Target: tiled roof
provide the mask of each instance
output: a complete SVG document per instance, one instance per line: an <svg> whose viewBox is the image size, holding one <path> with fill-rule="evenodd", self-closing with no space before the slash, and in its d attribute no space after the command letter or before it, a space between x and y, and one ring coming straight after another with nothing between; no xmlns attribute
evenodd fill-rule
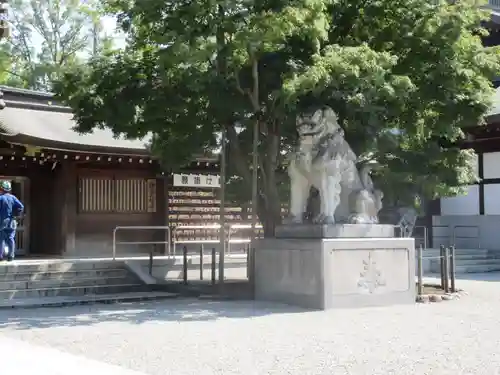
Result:
<svg viewBox="0 0 500 375"><path fill-rule="evenodd" d="M3 92L6 106L0 113L0 126L4 137L11 139L15 138L32 139L35 144L42 146L48 141L56 147L77 149L82 148L101 148L111 152L114 151L127 150L127 153L135 151L142 154L147 153L147 139L137 140L132 140L114 136L110 130L97 129L88 134L81 134L73 130L75 123L70 109L52 101L52 95L28 90L23 90L4 87L0 87Z"/></svg>

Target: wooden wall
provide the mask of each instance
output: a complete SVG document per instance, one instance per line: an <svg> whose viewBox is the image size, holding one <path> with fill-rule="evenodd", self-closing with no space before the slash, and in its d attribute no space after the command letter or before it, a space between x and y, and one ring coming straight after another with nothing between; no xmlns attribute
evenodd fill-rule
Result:
<svg viewBox="0 0 500 375"><path fill-rule="evenodd" d="M67 246L66 251L67 255L72 254L76 256L96 256L103 257L112 255L113 231L118 226L160 226L165 224L166 211L162 207L162 196L158 197L159 191L163 185L161 179L157 179L152 170L130 169L101 169L82 167L77 167L74 173L74 184L73 189L76 193L71 198L66 208L69 217L74 213L73 223L74 243ZM163 230L133 229L122 229L117 232L117 242L142 242L164 237ZM142 253L147 254L153 246L148 244L117 245L117 254L121 255Z"/></svg>

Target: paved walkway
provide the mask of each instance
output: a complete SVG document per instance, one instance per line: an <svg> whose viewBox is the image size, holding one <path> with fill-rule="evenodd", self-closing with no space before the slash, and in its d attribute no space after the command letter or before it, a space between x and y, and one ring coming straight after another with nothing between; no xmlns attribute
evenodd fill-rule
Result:
<svg viewBox="0 0 500 375"><path fill-rule="evenodd" d="M177 300L104 306L78 306L54 309L0 311L0 349L11 362L4 361L2 367L12 366L12 373L30 373L30 366L39 374L78 373L74 370L88 370L88 374L133 374L118 371L116 367L98 369L105 363L151 375L209 375L214 374L245 375L285 374L300 375L339 375L344 374L367 375L455 375L466 374L489 375L500 374L500 275L476 275L480 281L461 279L457 284L471 293L460 300L424 305L415 305L320 312L309 312L281 305L245 302L211 302L192 300ZM44 346L52 349L39 349Z"/></svg>

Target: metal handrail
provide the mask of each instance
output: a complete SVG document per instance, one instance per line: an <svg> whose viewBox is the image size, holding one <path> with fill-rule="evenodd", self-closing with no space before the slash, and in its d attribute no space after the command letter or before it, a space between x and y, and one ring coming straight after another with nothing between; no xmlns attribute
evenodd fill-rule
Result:
<svg viewBox="0 0 500 375"><path fill-rule="evenodd" d="M211 225L195 225L177 226L173 228L172 238L173 240L173 251L174 257L176 254L176 247L177 243L194 243L194 244L198 243L202 244L203 243L218 243L221 241L219 240L187 240L177 241L177 238L176 233L178 229L220 229L220 224L215 224ZM191 242L183 242L185 241L193 241ZM206 241L214 241L212 242L205 242ZM200 242L200 241L204 241L204 242Z"/></svg>
<svg viewBox="0 0 500 375"><path fill-rule="evenodd" d="M220 224L216 224L212 225L193 225L179 226L175 227L172 234L173 242L173 247L174 257L176 254L176 245L184 243L185 244L207 244L211 243L213 244L220 243L220 240L178 240L176 235L177 229L220 229ZM225 225L228 229L228 234L226 242L227 246L227 252L230 253L230 243L249 243L251 239L231 239L231 229L249 229L253 226L249 224L232 224L226 223ZM262 225L256 225L256 228L262 229Z"/></svg>
<svg viewBox="0 0 500 375"><path fill-rule="evenodd" d="M478 249L482 248L481 247L481 230L479 226L475 225L454 225L445 224L441 225L433 225L433 229L436 228L447 228L448 232L446 236L439 236L433 235L433 237L438 237L442 238L447 237L451 243L451 245L456 246L456 239L476 239L478 243ZM469 236L465 237L457 236L456 233L457 228L463 228L476 229L477 233L476 237ZM451 233L449 232L451 227Z"/></svg>
<svg viewBox="0 0 500 375"><path fill-rule="evenodd" d="M424 249L427 249L428 243L428 230L427 226L416 226L414 227L414 231L418 228L423 228L424 230Z"/></svg>
<svg viewBox="0 0 500 375"><path fill-rule="evenodd" d="M489 0L487 6L493 9L499 9L500 7L500 1L498 0Z"/></svg>
<svg viewBox="0 0 500 375"><path fill-rule="evenodd" d="M178 244L216 244L220 243L220 240L180 240L175 242ZM249 239L242 239L236 238L238 239L232 239L227 242L236 243L249 243L252 241Z"/></svg>
<svg viewBox="0 0 500 375"><path fill-rule="evenodd" d="M481 230L479 226L475 225L455 225L453 226L452 235L452 245L456 247L456 240L457 238L466 239L477 239L478 245L478 249L482 248L481 247ZM460 237L456 236L456 229L458 228L463 228L476 229L477 233L476 237Z"/></svg>
<svg viewBox="0 0 500 375"><path fill-rule="evenodd" d="M229 226L227 252L230 253L231 247L230 248L231 238L231 234L233 229L251 229L253 225L249 224L234 224ZM248 240L240 239L246 242L232 242L235 243L250 243L251 241L249 238ZM255 226L255 229L261 229L264 227L260 224Z"/></svg>
<svg viewBox="0 0 500 375"><path fill-rule="evenodd" d="M126 245L139 244L168 244L168 253L170 256L171 250L171 234L170 227L166 226L116 226L113 231L113 252L112 254L113 260L116 260L116 245L123 245L128 244ZM132 241L116 242L116 234L119 229L136 230L157 230L161 229L167 231L167 241Z"/></svg>
<svg viewBox="0 0 500 375"><path fill-rule="evenodd" d="M433 244L435 238L448 238L448 242L449 241L451 240L449 231L450 227L450 225L446 224L439 224L437 225L432 225L433 233ZM446 236L438 235L436 235L434 229L439 229L442 228L446 228L448 229L447 234Z"/></svg>

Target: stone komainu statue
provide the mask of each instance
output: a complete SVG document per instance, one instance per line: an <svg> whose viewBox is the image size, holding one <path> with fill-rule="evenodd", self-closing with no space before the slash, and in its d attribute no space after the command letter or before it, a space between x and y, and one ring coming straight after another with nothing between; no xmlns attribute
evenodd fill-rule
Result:
<svg viewBox="0 0 500 375"><path fill-rule="evenodd" d="M336 113L328 106L302 114L297 117L297 129L299 137L299 142L296 151L292 153L288 170L291 181L291 195L289 223L302 223L307 209L309 195L312 187L316 188L319 193L320 204L319 211L312 219L312 223L325 224L332 224L337 222L348 223L378 223L377 215L382 206L383 195L381 191L374 188L370 175L371 166L368 162L358 171L357 165L358 159L345 139L343 130L339 125Z"/></svg>

